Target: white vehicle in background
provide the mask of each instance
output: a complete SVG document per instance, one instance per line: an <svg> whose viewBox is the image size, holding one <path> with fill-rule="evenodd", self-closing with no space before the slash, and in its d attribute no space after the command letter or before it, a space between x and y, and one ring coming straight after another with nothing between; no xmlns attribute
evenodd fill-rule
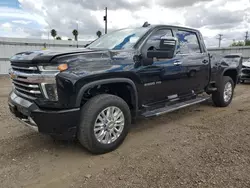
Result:
<svg viewBox="0 0 250 188"><path fill-rule="evenodd" d="M240 75L240 82L243 83L246 81L250 81L250 57L249 59L245 61L242 63L242 67Z"/></svg>

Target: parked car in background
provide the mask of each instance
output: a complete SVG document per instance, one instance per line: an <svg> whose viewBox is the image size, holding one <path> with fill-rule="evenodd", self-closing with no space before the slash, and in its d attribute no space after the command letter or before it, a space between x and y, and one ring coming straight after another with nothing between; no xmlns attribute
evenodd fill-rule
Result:
<svg viewBox="0 0 250 188"><path fill-rule="evenodd" d="M221 60L221 65L230 66L230 67L234 67L238 70L236 71L240 73L242 68L242 60L243 62L242 54L227 54L229 55L225 55ZM240 81L240 74L238 74L238 84Z"/></svg>
<svg viewBox="0 0 250 188"><path fill-rule="evenodd" d="M247 59L249 60L243 62L242 64L242 68L240 74L240 82L243 83L246 81L249 81L250 79L250 59Z"/></svg>

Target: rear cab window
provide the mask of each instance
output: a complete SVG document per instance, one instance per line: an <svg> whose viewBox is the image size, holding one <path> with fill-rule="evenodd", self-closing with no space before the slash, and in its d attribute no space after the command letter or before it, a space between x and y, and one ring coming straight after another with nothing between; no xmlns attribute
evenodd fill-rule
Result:
<svg viewBox="0 0 250 188"><path fill-rule="evenodd" d="M176 34L177 40L178 38L177 50L177 54L193 54L202 53L201 47L197 36L196 32L181 30L177 30Z"/></svg>

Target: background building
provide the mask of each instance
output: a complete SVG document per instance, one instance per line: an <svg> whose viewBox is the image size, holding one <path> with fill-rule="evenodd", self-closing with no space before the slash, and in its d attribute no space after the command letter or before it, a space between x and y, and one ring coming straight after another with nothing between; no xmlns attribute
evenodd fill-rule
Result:
<svg viewBox="0 0 250 188"><path fill-rule="evenodd" d="M0 37L0 75L8 74L8 71L10 67L9 60L9 58L15 54L20 52L27 51L39 50L47 48L76 48L77 46L77 42L72 40L73 41L63 40L49 40L37 39L17 38L6 38ZM85 47L83 46L91 41L78 41L78 48Z"/></svg>
<svg viewBox="0 0 250 188"><path fill-rule="evenodd" d="M27 51L40 50L46 48L76 48L77 46L77 45L76 41L60 40L50 40L38 39L16 38L6 38L0 37L0 75L4 75L8 74L8 71L10 67L9 58L15 54L19 52ZM250 46L239 46L235 47L217 48L213 48L207 49L212 53L221 54L223 55L241 53L244 59L246 59L250 58ZM90 42L91 41L78 41L78 45L79 48L84 47L84 45Z"/></svg>

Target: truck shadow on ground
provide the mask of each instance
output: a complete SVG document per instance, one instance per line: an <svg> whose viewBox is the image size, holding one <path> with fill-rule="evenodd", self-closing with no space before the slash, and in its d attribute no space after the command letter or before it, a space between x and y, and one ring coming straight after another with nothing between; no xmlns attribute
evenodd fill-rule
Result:
<svg viewBox="0 0 250 188"><path fill-rule="evenodd" d="M21 156L26 155L31 153L35 153L38 151L43 153L40 154L48 154L54 156L63 156L64 153L70 154L71 156L75 156L79 155L88 157L93 155L84 148L80 144L77 140L71 141L67 141L53 140L50 136L37 133L32 131L27 128L27 134L9 139L5 140L1 143L3 148L15 148L7 154L13 157L20 155ZM161 116L150 118L138 118L137 122L132 124L130 130L131 136L136 137L140 132L150 131L150 129L153 129L163 125L167 127L169 123L174 123L178 120L179 121L193 115L197 113L201 113L205 110L203 109L206 105L209 109L211 106L213 109L213 104L211 100L206 101L200 104L181 109ZM18 145L14 145L15 143L19 143Z"/></svg>
<svg viewBox="0 0 250 188"><path fill-rule="evenodd" d="M172 112L161 116L149 118L145 118L141 117L136 120L136 122L131 125L130 133L132 133L134 137L136 134L140 132L147 131L153 128L157 128L157 126L162 126L163 123L167 126L168 123L173 123L178 120L181 120L188 117L193 115L198 112L202 112L204 111L202 108L203 106L214 107L213 102L212 103L211 99L200 104L192 106ZM68 150L71 152L85 152L83 153L87 155L90 156L92 155L84 148L83 148L77 140L71 141L64 141L54 140L48 136L46 136L48 140L50 140L52 147L56 150L59 148L64 150Z"/></svg>
<svg viewBox="0 0 250 188"><path fill-rule="evenodd" d="M204 110L200 107L204 106L215 107L211 99L209 99L209 100L196 105L195 105L181 109L159 116L148 118L144 118L142 117L138 118L138 119L135 124L132 124L132 128L131 130L132 132L143 131L153 127L157 127L157 125L161 125L163 123L167 125L168 123L178 121L176 120L181 120L188 117L193 115L198 112L203 112Z"/></svg>

